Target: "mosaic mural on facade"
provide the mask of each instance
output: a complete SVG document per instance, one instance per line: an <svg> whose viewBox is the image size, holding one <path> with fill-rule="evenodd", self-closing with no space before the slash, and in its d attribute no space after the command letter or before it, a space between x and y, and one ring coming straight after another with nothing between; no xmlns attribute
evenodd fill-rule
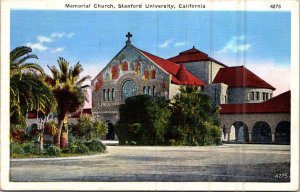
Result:
<svg viewBox="0 0 300 192"><path fill-rule="evenodd" d="M131 47L127 46L127 47L113 59L107 67L102 70L93 83L94 87L94 91L97 91L103 84L108 83L113 83L117 81L119 77L129 72L133 72L147 83L149 81L159 81L161 84L161 88L168 91L169 80L168 75L156 66L149 61L146 57L139 53Z"/></svg>

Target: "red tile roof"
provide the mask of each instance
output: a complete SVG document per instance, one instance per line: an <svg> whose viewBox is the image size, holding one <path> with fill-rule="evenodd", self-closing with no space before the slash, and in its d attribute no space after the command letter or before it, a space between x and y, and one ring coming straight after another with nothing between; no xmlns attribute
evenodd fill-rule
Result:
<svg viewBox="0 0 300 192"><path fill-rule="evenodd" d="M284 93L283 93L264 102L260 103L254 103L234 104L221 104L221 108L220 113L223 114L233 114L254 113L290 113L291 97L291 93L292 92L288 91Z"/></svg>
<svg viewBox="0 0 300 192"><path fill-rule="evenodd" d="M275 88L271 85L243 66L239 66L235 67L231 67L221 68L218 72L212 83L222 83L226 84L230 87L248 87L265 88L275 90Z"/></svg>
<svg viewBox="0 0 300 192"><path fill-rule="evenodd" d="M171 82L175 84L184 85L194 85L201 86L205 85L205 82L204 82L185 69L185 67L180 67L180 65L165 59L159 57L142 50L135 48L139 51L145 56L151 60L163 69L172 75L172 77Z"/></svg>
<svg viewBox="0 0 300 192"><path fill-rule="evenodd" d="M27 117L29 119L37 118L37 113L35 112L28 112Z"/></svg>
<svg viewBox="0 0 300 192"><path fill-rule="evenodd" d="M179 53L179 55L170 58L167 60L177 63L185 63L189 62L204 61L213 61L225 67L227 67L227 66L220 62L208 56L209 55L205 53L200 51L194 47L193 48Z"/></svg>

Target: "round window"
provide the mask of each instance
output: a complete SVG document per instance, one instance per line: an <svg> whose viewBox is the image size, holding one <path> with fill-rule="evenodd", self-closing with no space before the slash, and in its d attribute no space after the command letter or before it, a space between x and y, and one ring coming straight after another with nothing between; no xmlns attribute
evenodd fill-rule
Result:
<svg viewBox="0 0 300 192"><path fill-rule="evenodd" d="M129 97L134 96L136 93L136 85L134 81L132 80L128 80L126 81L125 81L122 87L122 100L124 100Z"/></svg>

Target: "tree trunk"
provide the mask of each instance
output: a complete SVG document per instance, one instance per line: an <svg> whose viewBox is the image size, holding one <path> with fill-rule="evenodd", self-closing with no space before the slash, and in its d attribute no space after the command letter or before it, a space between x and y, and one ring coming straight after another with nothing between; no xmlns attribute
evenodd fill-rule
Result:
<svg viewBox="0 0 300 192"><path fill-rule="evenodd" d="M42 153L44 149L44 143L43 132L40 136L39 143L39 147L40 153Z"/></svg>
<svg viewBox="0 0 300 192"><path fill-rule="evenodd" d="M68 128L66 128L62 131L61 136L61 141L60 145L61 149L69 148L68 147Z"/></svg>
<svg viewBox="0 0 300 192"><path fill-rule="evenodd" d="M60 147L61 134L63 125L63 120L59 120L58 122L57 131L55 135L54 136L54 144L58 147Z"/></svg>

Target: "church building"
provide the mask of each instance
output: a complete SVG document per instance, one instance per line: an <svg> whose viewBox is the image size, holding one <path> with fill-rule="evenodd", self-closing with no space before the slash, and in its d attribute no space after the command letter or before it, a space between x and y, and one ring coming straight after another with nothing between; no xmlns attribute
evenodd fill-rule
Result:
<svg viewBox="0 0 300 192"><path fill-rule="evenodd" d="M276 129L267 125L266 138L255 135L260 133L264 128L263 124L259 124L259 129L254 133L252 128L247 127L243 119L248 117L243 111L235 111L243 108L235 108L243 103L258 109L263 108L259 106L273 98L274 87L243 66L238 66L230 67L210 57L205 53L193 47L191 49L181 52L177 55L168 59L161 58L136 47L130 42L132 36L129 32L126 36L128 38L124 47L100 72L92 81L93 90L92 95L92 113L94 117L104 120L114 125L118 120L119 116L118 111L119 105L123 103L126 98L140 94L147 94L152 97L163 96L167 99L170 99L179 92L180 85L192 85L199 86L199 89L209 95L213 103L226 109L223 114L221 108L221 120L225 122L223 116L229 115L232 122L226 121L223 125L224 140L238 142L255 142L251 138L259 138L256 142L275 142ZM281 113L287 113L281 121L285 122L284 127L289 126L289 110L287 110L289 103L282 100L285 110L277 110ZM280 141L289 142L289 138L284 139L280 138ZM290 129L280 127L280 131ZM260 122L265 122L264 117ZM285 136L290 133L284 132ZM266 111L268 114L273 112ZM273 102L274 107L277 104ZM235 119L236 116L241 119ZM274 97L275 101L279 100ZM276 126L276 123L271 125ZM285 99L289 96L285 96Z"/></svg>

